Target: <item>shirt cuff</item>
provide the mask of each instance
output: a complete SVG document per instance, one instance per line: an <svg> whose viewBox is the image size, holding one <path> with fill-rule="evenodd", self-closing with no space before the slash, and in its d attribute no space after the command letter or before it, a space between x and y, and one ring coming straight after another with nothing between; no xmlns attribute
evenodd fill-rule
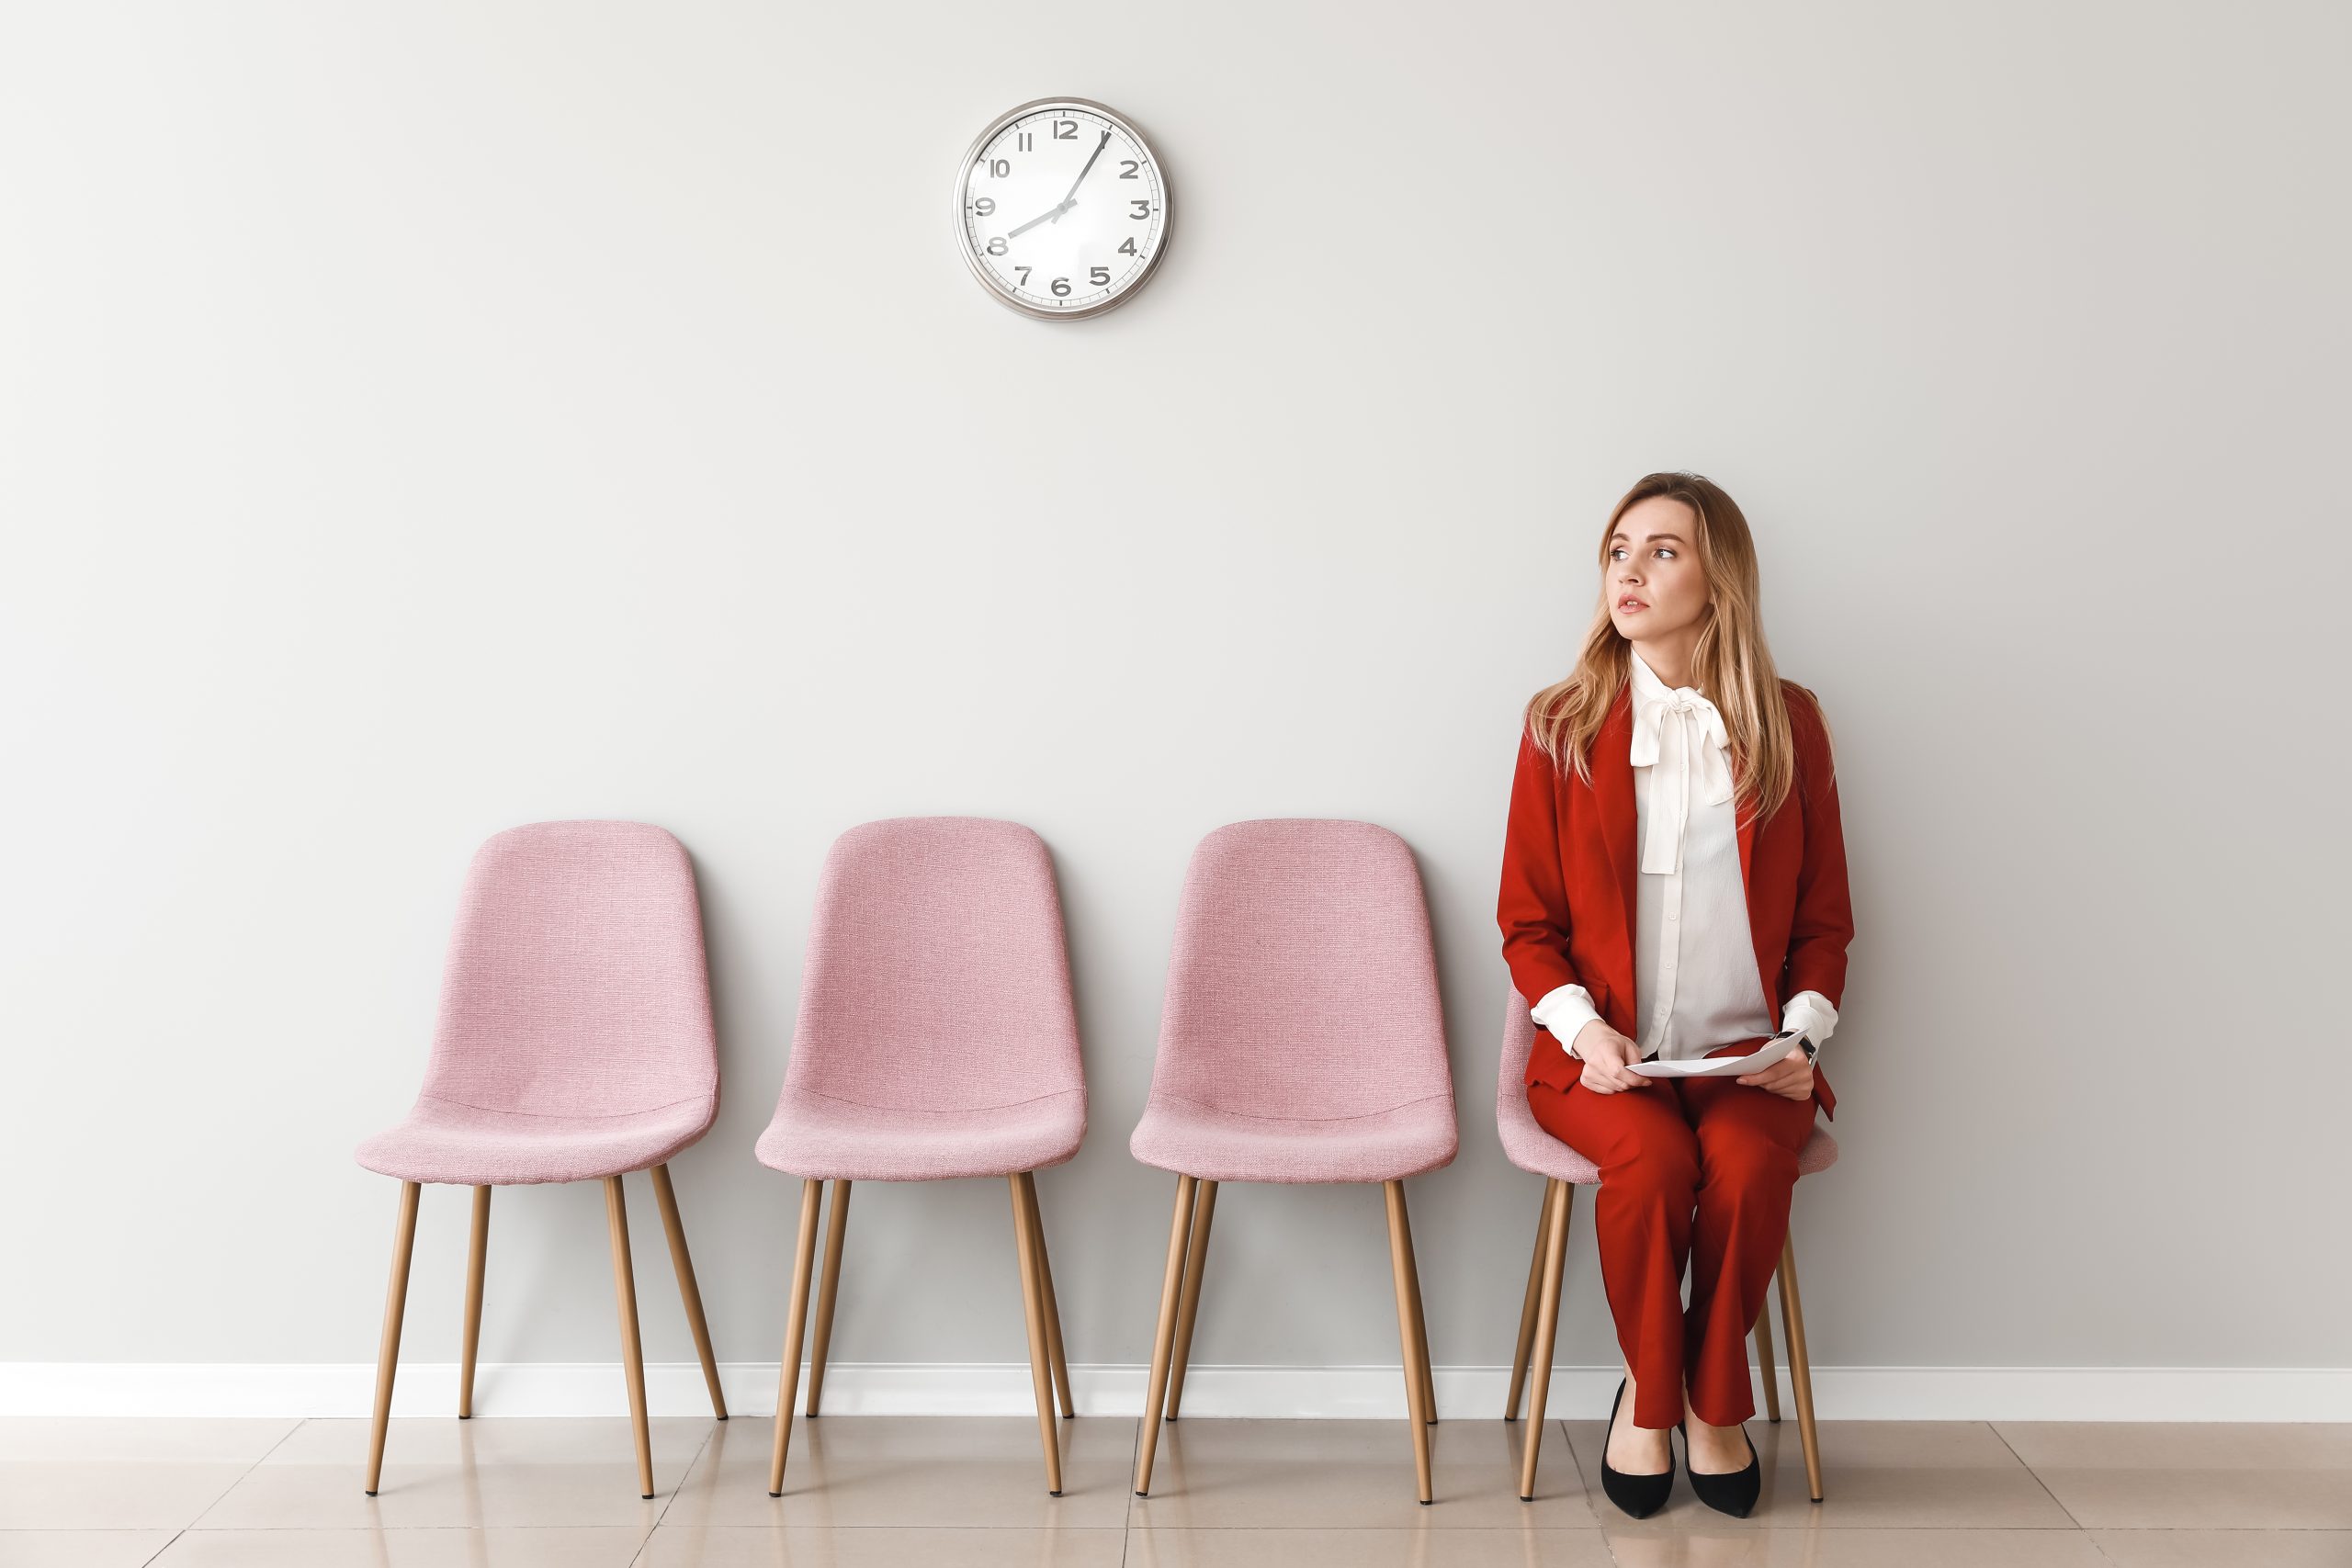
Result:
<svg viewBox="0 0 2352 1568"><path fill-rule="evenodd" d="M1553 1034L1565 1051L1577 1034L1587 1023L1601 1017L1592 1003L1589 992L1578 984L1554 988L1531 1008L1531 1016L1534 1022ZM1567 1050L1570 1055L1580 1061L1573 1050Z"/></svg>
<svg viewBox="0 0 2352 1568"><path fill-rule="evenodd" d="M1803 990L1790 998L1783 1007L1782 1030L1800 1030L1818 1047L1826 1042L1838 1022L1838 1011L1822 994L1812 990Z"/></svg>

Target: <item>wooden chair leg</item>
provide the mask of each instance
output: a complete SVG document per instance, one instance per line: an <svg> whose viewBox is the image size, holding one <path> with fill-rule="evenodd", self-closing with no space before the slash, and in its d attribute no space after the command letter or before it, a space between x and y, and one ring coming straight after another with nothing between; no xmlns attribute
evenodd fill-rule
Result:
<svg viewBox="0 0 2352 1568"><path fill-rule="evenodd" d="M616 1176L605 1179L605 1191L624 1370L634 1434L641 1497L650 1501L654 1495L645 1383L622 1179Z"/></svg>
<svg viewBox="0 0 2352 1568"><path fill-rule="evenodd" d="M1418 1306L1414 1300L1414 1274L1402 1181L1384 1182L1396 1308L1398 1314L1410 1429L1414 1447L1419 1499L1425 1506L1433 1501L1430 1450L1426 1397L1427 1383L1417 1328Z"/></svg>
<svg viewBox="0 0 2352 1568"><path fill-rule="evenodd" d="M1164 1409L1177 1316L1195 1198L1196 1182L1191 1176L1179 1174L1159 1309L1140 1435L1134 1487L1136 1495L1148 1495L1160 1423L1152 1415Z"/></svg>
<svg viewBox="0 0 2352 1568"><path fill-rule="evenodd" d="M1430 1426L1437 1423L1437 1415L1425 1314L1409 1223L1401 1183L1397 1190L1398 1217L1404 1237L1404 1254L1413 1313L1413 1326L1416 1342L1422 1421Z"/></svg>
<svg viewBox="0 0 2352 1568"><path fill-rule="evenodd" d="M486 1259L487 1240L492 1189L488 1185L474 1187L464 1315L461 1333L461 1367L458 1410L458 1419L471 1418Z"/></svg>
<svg viewBox="0 0 2352 1568"><path fill-rule="evenodd" d="M1170 1374L1164 1417L1171 1422L1178 1419L1195 1324L1218 1184L1211 1179L1198 1182Z"/></svg>
<svg viewBox="0 0 2352 1568"><path fill-rule="evenodd" d="M650 1174L675 1276L716 1418L724 1422L728 1416L703 1304L667 1165L656 1165Z"/></svg>
<svg viewBox="0 0 2352 1568"><path fill-rule="evenodd" d="M1811 1499L1818 1504L1824 1495L1817 1431L1810 1378L1809 1353L1806 1342L1792 1236L1785 1239L1779 1272L1784 1336L1787 1345Z"/></svg>
<svg viewBox="0 0 2352 1568"><path fill-rule="evenodd" d="M805 1178L789 1301L785 1343L783 1347L768 1490L772 1497L781 1496L806 1327L808 1292L815 1255L816 1236L822 1181Z"/></svg>
<svg viewBox="0 0 2352 1568"><path fill-rule="evenodd" d="M1532 1247L1504 1419L1508 1422L1515 1421L1521 1407L1531 1351L1535 1335L1536 1316L1549 1223L1554 1198L1554 1184L1546 1179L1539 1210L1539 1221Z"/></svg>
<svg viewBox="0 0 2352 1568"><path fill-rule="evenodd" d="M1066 1418L1075 1418L1074 1392L1070 1383L1057 1300L1034 1172L1024 1172L1020 1176L1036 1258L1046 1317L1052 1377L1058 1394L1060 1415Z"/></svg>
<svg viewBox="0 0 2352 1568"><path fill-rule="evenodd" d="M419 1182L402 1182L396 1226L395 1242L381 1337L365 1491L369 1497L378 1495L401 1337L421 1189Z"/></svg>
<svg viewBox="0 0 2352 1568"><path fill-rule="evenodd" d="M1768 1421L1776 1424L1781 1419L1769 1300L1760 1305L1754 1329L1754 1340L1759 1363L1764 1402Z"/></svg>
<svg viewBox="0 0 2352 1568"><path fill-rule="evenodd" d="M1567 1235L1573 1194L1568 1184L1555 1179L1552 1207L1545 1236L1544 1267L1532 1356L1520 1493L1522 1501L1532 1501L1556 1333Z"/></svg>
<svg viewBox="0 0 2352 1568"><path fill-rule="evenodd" d="M853 1182L836 1178L831 1184L824 1255L817 1296L815 1323L809 1355L809 1380L805 1414L813 1419L820 1415L822 1382L826 1368Z"/></svg>
<svg viewBox="0 0 2352 1568"><path fill-rule="evenodd" d="M1036 1247L1023 1184L1023 1172L1008 1178L1035 1403L1049 1495L1059 1497L1062 1490L1061 1461Z"/></svg>

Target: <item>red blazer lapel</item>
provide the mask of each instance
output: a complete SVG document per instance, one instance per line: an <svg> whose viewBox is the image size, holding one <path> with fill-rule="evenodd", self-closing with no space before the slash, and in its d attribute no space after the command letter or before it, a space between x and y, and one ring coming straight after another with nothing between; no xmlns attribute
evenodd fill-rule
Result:
<svg viewBox="0 0 2352 1568"><path fill-rule="evenodd" d="M1776 1021L1785 998L1776 994L1783 955L1766 953L1761 933L1767 927L1760 916L1758 892L1752 871L1758 825L1749 807L1736 807L1739 814L1736 833L1745 906L1748 916L1748 925L1762 989ZM1736 776L1734 802L1737 803L1737 780Z"/></svg>
<svg viewBox="0 0 2352 1568"><path fill-rule="evenodd" d="M1611 887L1622 907L1623 942L1613 972L1609 977L1615 994L1623 998L1632 1028L1620 1031L1631 1036L1637 1032L1639 1021L1636 1009L1634 933L1637 929L1638 873L1637 813L1630 759L1631 683L1623 687L1594 738L1589 759L1593 789L1602 826L1602 837L1611 874Z"/></svg>

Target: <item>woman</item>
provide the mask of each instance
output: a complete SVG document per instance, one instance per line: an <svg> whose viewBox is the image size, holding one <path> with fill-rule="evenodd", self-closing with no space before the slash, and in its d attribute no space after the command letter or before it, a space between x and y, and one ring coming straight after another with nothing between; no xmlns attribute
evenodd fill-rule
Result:
<svg viewBox="0 0 2352 1568"><path fill-rule="evenodd" d="M1785 1238L1798 1156L1819 1107L1834 1115L1835 1099L1813 1057L1836 1027L1852 924L1829 731L1812 692L1778 677L1761 631L1755 547L1743 513L1718 485L1686 472L1645 477L1613 510L1601 548L1602 598L1572 674L1529 702L1511 798L1498 909L1506 963L1540 1030L1526 1076L1536 1122L1600 1168L1595 1221L1604 1283L1626 1365L1604 1450L1604 1489L1637 1517L1662 1506L1673 1483L1672 1429L1681 1428L1694 1490L1718 1510L1746 1516L1760 1488L1760 1464L1741 1424L1754 1411L1745 1348ZM1803 1044L1762 1069L1736 1077L1651 1077L1626 1070L1631 1062L1747 1054L1792 1031ZM1679 1297L1686 1263L1692 1276L1688 1309Z"/></svg>

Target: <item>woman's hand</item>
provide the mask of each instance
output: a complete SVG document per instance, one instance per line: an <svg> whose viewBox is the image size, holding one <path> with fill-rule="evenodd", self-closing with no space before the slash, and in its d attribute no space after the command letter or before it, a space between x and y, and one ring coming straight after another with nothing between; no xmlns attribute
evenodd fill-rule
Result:
<svg viewBox="0 0 2352 1568"><path fill-rule="evenodd" d="M1572 1041L1585 1066L1578 1083L1595 1092L1612 1093L1623 1089L1647 1088L1659 1080L1626 1070L1627 1064L1641 1060L1637 1043L1611 1029L1605 1021L1596 1018L1583 1025Z"/></svg>
<svg viewBox="0 0 2352 1568"><path fill-rule="evenodd" d="M1756 1073L1736 1077L1736 1083L1758 1087L1785 1098L1803 1100L1812 1097L1815 1078L1813 1062L1800 1047Z"/></svg>

